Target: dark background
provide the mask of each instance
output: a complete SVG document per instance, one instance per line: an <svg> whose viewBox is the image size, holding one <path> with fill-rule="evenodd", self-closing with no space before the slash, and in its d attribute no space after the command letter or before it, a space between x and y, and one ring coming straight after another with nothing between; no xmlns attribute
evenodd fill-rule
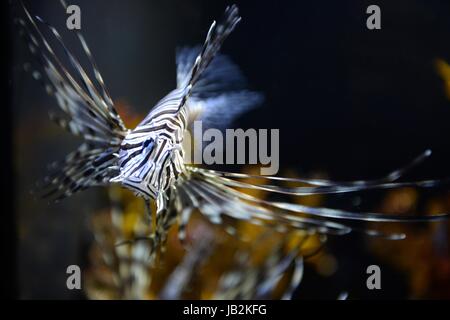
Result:
<svg viewBox="0 0 450 320"><path fill-rule="evenodd" d="M435 62L437 57L450 62L450 2L441 0L329 1L237 1L243 21L226 42L223 49L242 69L253 88L264 93L266 97L263 107L245 115L236 122L235 127L280 128L280 161L282 168L292 168L302 173L326 172L329 177L340 180L375 178L405 163L428 148L433 149L433 157L409 175L408 180L450 177L448 142L450 134L450 102L445 95L444 83L436 71ZM12 59L7 60L10 73L7 80L11 111L4 107L3 120L6 124L4 137L12 140L13 171L3 169L5 175L13 174L13 183L6 186L14 191L14 210L5 210L5 220L12 216L12 237L17 239L14 252L17 265L13 291L20 298L83 298L65 288L65 269L68 264L83 264L83 251L90 236L86 226L86 215L97 206L95 190L83 193L56 205L33 199L28 193L34 182L44 175L46 163L60 158L77 144L76 140L61 132L47 119L47 113L56 104L21 67L30 58L14 27L5 25L12 49ZM137 113L145 115L151 106L175 86L175 47L202 43L212 19L220 17L228 1L113 1L69 1L80 6L82 13L82 29L114 100L127 101ZM376 293L365 291L365 266L372 263L383 264L368 253L360 237L357 235L335 240L330 244L332 250L339 252L340 269L333 279L324 281L306 273L304 283L298 292L300 297L335 299L341 290L350 290L356 298L408 298L408 288L403 275L386 267L386 288ZM69 46L76 47L73 35L65 29L65 13L57 1L27 1L30 11L44 17L66 35L65 40ZM374 3L381 7L382 30L366 29L366 7ZM338 197L330 203L351 208L347 198ZM369 198L367 206L378 198Z"/></svg>

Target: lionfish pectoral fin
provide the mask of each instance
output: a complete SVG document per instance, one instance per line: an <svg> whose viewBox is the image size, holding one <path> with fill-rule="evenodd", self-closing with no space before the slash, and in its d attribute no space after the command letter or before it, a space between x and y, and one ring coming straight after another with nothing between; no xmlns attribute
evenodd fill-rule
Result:
<svg viewBox="0 0 450 320"><path fill-rule="evenodd" d="M64 43L58 31L40 17L33 17L20 0L25 17L15 19L24 32L29 49L40 65L40 78L46 81L46 91L54 97L64 116L52 115L53 120L60 126L83 139L84 143L75 151L70 154L61 162L53 166L54 172L45 179L44 196L52 197L58 200L89 187L108 184L111 177L111 171L109 167L116 165L116 154L127 131L115 108L91 53L81 33L76 31L78 38L90 64L95 80L90 79L80 62ZM57 54L54 48L55 44L59 46L70 63L68 68L63 62L62 57Z"/></svg>
<svg viewBox="0 0 450 320"><path fill-rule="evenodd" d="M196 208L212 222L217 223L223 220L222 215L256 224L274 227L283 226L290 229L306 230L326 234L344 235L352 231L358 231L370 236L382 237L392 240L404 239L405 235L401 233L385 233L360 226L354 226L350 222L399 222L403 223L418 222L426 222L446 220L450 217L449 213L436 214L431 216L395 215L376 213L359 213L343 210L320 207L312 207L295 203L260 199L238 190L242 188L263 190L275 194L285 194L297 196L328 193L354 192L369 189L386 188L385 184L378 185L374 184L369 187L356 189L348 188L349 183L340 189L334 184L327 186L284 188L273 186L259 185L241 182L231 178L235 175L242 179L242 174L231 174L226 178L224 173L188 166L190 173L190 179L185 181L177 188L189 196L184 198L190 200L190 205ZM429 187L434 186L434 183L423 184L419 182L408 183L414 186ZM388 188L395 188L396 184L391 183ZM305 194L301 188L308 188ZM403 186L404 182L398 185Z"/></svg>

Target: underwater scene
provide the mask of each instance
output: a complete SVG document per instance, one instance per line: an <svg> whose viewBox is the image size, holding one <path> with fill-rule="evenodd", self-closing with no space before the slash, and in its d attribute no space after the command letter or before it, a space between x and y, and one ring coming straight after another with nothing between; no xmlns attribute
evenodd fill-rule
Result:
<svg viewBox="0 0 450 320"><path fill-rule="evenodd" d="M8 49L5 60L7 92L4 158L9 164L2 166L10 209L5 209L5 234L14 241L12 287L18 300L417 300L450 299L450 1L395 0L295 1L157 1L17 0L4 2L4 28ZM194 316L202 312L191 305L186 312ZM250 310L263 315L262 308Z"/></svg>

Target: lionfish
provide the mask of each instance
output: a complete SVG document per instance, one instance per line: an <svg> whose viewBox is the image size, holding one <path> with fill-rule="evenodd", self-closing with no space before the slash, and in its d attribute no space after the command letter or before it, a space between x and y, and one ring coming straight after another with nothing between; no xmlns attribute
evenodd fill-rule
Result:
<svg viewBox="0 0 450 320"><path fill-rule="evenodd" d="M448 218L447 213L428 216L385 215L380 213L360 213L322 207L314 207L293 203L260 199L242 191L242 189L255 189L270 193L301 197L309 195L350 193L372 189L385 189L408 186L421 187L433 187L441 182L434 180L404 183L396 181L408 170L429 156L431 152L427 150L409 164L379 179L362 181L338 182L322 179L302 179L273 176L255 176L247 174L218 171L191 165L185 161L185 151L183 141L194 120L208 121L223 119L223 125L260 104L263 95L248 90L241 71L229 58L219 53L222 44L241 20L237 6L233 5L226 8L223 18L219 23L213 22L201 47L183 48L176 53L177 87L160 100L134 129L126 128L117 111L85 39L79 31L75 31L95 79L90 78L76 56L66 47L59 32L39 16L34 16L22 5L25 17L16 19L28 44L30 50L40 63L42 72L34 71L35 77L44 81L47 92L55 98L64 116L51 116L58 125L83 139L83 143L61 162L53 164L54 172L46 177L40 189L45 191L44 196L59 200L91 187L118 184L133 191L139 197L143 198L149 209L151 201L156 201L156 212L152 213L155 225L152 237L162 244L171 225L178 221L180 241L185 239L185 228L195 208L214 224L223 226L230 234L236 231L231 221L241 220L275 229L278 233L293 230L302 230L313 233L342 235L357 230L372 236L383 236L389 239L401 239L403 234L387 234L352 225L352 222L403 222L434 221ZM66 66L55 52L51 39L60 46L71 66ZM269 183L248 183L243 178L256 178ZM296 187L280 186L280 182L298 183Z"/></svg>

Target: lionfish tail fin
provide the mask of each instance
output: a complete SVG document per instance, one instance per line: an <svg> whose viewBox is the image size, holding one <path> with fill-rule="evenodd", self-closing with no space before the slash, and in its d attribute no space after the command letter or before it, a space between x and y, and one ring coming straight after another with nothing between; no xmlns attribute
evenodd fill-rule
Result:
<svg viewBox="0 0 450 320"><path fill-rule="evenodd" d="M51 167L54 172L44 179L43 183L38 184L36 193L56 199L61 199L87 187L108 183L111 169L116 164L116 154L122 140L126 134L127 130L115 107L84 38L77 30L76 33L81 46L89 61L90 71L95 76L93 81L77 58L64 43L62 37L55 28L38 16L33 16L20 0L24 18L17 17L15 21L37 63L37 70L33 70L33 76L44 83L47 93L55 98L60 110L59 114L50 114L51 119L62 128L83 139L83 143L78 149L67 156L62 162L54 163ZM62 5L66 7L65 1L61 1Z"/></svg>

